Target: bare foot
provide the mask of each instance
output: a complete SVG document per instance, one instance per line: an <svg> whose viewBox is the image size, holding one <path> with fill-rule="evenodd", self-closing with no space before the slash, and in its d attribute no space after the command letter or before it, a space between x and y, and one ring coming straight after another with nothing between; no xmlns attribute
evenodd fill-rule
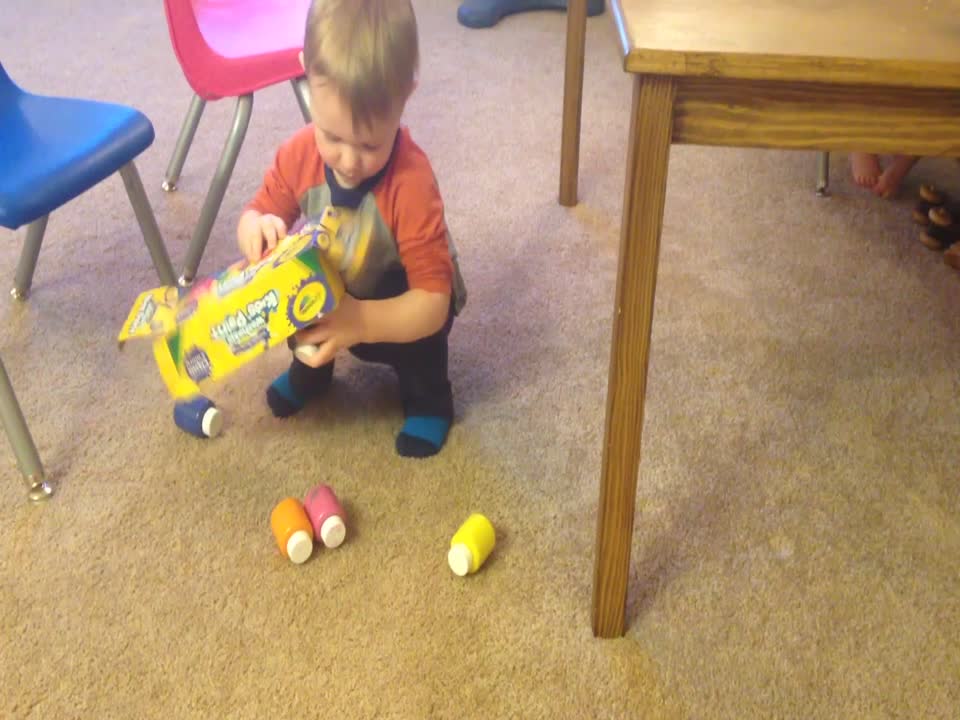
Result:
<svg viewBox="0 0 960 720"><path fill-rule="evenodd" d="M849 157L851 172L853 179L858 186L868 189L873 189L881 175L881 168L877 154L864 153L862 152L852 152Z"/></svg>
<svg viewBox="0 0 960 720"><path fill-rule="evenodd" d="M877 195L884 198L890 198L896 195L903 180L917 161L917 156L897 155L892 160L890 164L881 174L873 188L873 192Z"/></svg>

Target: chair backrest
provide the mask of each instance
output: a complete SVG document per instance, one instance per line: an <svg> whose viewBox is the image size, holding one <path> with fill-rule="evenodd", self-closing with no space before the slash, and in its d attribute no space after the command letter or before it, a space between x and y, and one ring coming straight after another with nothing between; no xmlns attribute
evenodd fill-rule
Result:
<svg viewBox="0 0 960 720"><path fill-rule="evenodd" d="M197 94L205 98L209 95L205 87L195 84L193 68L200 67L213 52L207 44L200 30L191 0L163 0L169 35L174 52L188 82Z"/></svg>
<svg viewBox="0 0 960 720"><path fill-rule="evenodd" d="M303 44L305 23L311 0L190 0L200 31L209 47L222 56L230 58L249 57L294 47L299 49Z"/></svg>
<svg viewBox="0 0 960 720"><path fill-rule="evenodd" d="M0 63L0 139L0 174L0 211L0 226L11 228L19 224L14 225L8 216L7 180L23 160L26 148L29 144L25 136L30 130L23 118L22 100L29 95L16 84Z"/></svg>
<svg viewBox="0 0 960 720"><path fill-rule="evenodd" d="M169 34L174 51L188 82L197 94L206 99L216 99L220 96L216 88L208 87L205 81L211 65L241 58L252 58L290 49L302 47L305 22L311 0L163 0Z"/></svg>

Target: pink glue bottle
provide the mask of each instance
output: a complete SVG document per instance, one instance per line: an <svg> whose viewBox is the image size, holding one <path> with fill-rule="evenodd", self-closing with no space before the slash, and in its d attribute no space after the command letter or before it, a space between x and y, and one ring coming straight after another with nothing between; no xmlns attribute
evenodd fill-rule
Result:
<svg viewBox="0 0 960 720"><path fill-rule="evenodd" d="M315 537L320 539L327 548L337 548L344 540L346 531L345 524L345 513L334 492L330 486L322 484L311 489L306 496L304 505L308 516L313 527Z"/></svg>

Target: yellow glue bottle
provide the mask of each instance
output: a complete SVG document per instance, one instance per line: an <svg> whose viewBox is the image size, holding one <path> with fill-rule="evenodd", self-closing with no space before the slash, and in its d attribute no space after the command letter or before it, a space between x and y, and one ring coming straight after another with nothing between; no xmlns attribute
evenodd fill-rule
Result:
<svg viewBox="0 0 960 720"><path fill-rule="evenodd" d="M483 514L475 513L469 516L452 537L448 554L448 563L451 569L456 575L461 576L476 572L483 564L495 546L495 530L490 521Z"/></svg>

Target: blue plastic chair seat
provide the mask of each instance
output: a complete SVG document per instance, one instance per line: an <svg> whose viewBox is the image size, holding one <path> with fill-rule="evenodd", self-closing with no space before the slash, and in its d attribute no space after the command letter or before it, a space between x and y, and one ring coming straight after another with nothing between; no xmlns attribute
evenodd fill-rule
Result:
<svg viewBox="0 0 960 720"><path fill-rule="evenodd" d="M46 97L27 93L14 84L0 66L0 217L0 226L15 229L44 216L86 191L136 157L153 143L154 129L148 118L134 108L108 103L78 99Z"/></svg>

